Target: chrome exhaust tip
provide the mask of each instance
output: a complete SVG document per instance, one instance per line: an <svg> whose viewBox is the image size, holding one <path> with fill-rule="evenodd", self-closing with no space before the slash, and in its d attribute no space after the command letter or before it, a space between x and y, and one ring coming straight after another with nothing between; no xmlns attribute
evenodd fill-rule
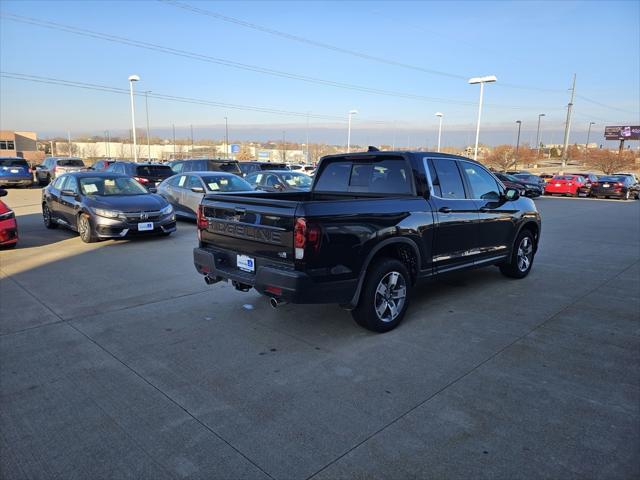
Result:
<svg viewBox="0 0 640 480"><path fill-rule="evenodd" d="M286 305L288 303L283 301L282 301L274 297L271 297L269 300L270 306L275 309L282 305Z"/></svg>

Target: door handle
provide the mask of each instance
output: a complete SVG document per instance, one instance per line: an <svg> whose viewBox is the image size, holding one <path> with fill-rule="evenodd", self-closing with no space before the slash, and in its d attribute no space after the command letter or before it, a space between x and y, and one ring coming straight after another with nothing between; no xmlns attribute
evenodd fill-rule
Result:
<svg viewBox="0 0 640 480"><path fill-rule="evenodd" d="M441 207L438 211L441 213L450 213L452 212L451 208L447 207Z"/></svg>
<svg viewBox="0 0 640 480"><path fill-rule="evenodd" d="M478 209L482 212L488 212L492 211L492 209L488 207L485 206Z"/></svg>

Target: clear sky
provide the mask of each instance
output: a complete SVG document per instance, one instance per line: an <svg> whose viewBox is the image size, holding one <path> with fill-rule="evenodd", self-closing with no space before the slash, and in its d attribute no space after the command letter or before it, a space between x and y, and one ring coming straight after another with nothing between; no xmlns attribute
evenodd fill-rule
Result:
<svg viewBox="0 0 640 480"><path fill-rule="evenodd" d="M475 127L479 86L466 84L468 77L495 74L499 82L486 86L482 139L490 143L512 141L516 120L523 121L523 141L534 139L538 112L547 114L542 120L547 143L560 143L572 75L578 74L572 140L583 142L588 123L593 120L596 141L601 141L604 124L640 124L640 1L448 2L183 2L200 10L196 13L166 2L44 1L1 1L0 59L1 71L128 89L127 77L134 73L142 77L135 90L225 103L311 113L311 130L319 139L338 142L348 110L358 109L353 126L353 142L391 143L391 134L421 136L433 142L437 111L442 111L450 143L465 143ZM128 95L1 77L0 122L3 129L32 130L44 133L122 131L130 127ZM173 122L181 128L193 123L200 135L219 135L224 116L237 131L287 130L294 140L304 141L306 118L149 98L151 127L163 134ZM219 19L220 15L305 39L305 43ZM136 99L137 126L144 127L144 98ZM38 25L15 21L14 15L35 19ZM330 48L335 47L378 58L374 60ZM64 31L68 26L85 30L85 36ZM285 73L274 75L251 70L255 67ZM246 66L243 70L219 63L229 61ZM287 73L317 80L287 79ZM348 84L346 89L316 81ZM103 34L121 37L115 42L105 40ZM155 45L151 49L138 47L142 43ZM123 37L135 44L122 44Z"/></svg>

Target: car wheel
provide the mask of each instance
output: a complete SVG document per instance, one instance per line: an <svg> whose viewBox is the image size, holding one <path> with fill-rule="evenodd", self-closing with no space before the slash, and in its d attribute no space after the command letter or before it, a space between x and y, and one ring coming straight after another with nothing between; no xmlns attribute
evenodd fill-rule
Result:
<svg viewBox="0 0 640 480"><path fill-rule="evenodd" d="M368 270L358 305L352 312L353 319L361 326L375 332L387 332L397 327L402 320L408 307L411 288L411 278L407 268L400 260L389 258L380 258Z"/></svg>
<svg viewBox="0 0 640 480"><path fill-rule="evenodd" d="M53 218L50 210L46 203L43 203L42 208L43 220L44 226L48 229L54 229L58 227L58 224Z"/></svg>
<svg viewBox="0 0 640 480"><path fill-rule="evenodd" d="M86 243L92 243L98 241L93 229L90 218L87 214L81 214L78 219L78 230L81 240Z"/></svg>
<svg viewBox="0 0 640 480"><path fill-rule="evenodd" d="M501 273L509 277L518 279L526 277L531 269L534 258L534 237L530 230L526 229L521 231L517 238L510 258L508 262L504 263L499 266Z"/></svg>

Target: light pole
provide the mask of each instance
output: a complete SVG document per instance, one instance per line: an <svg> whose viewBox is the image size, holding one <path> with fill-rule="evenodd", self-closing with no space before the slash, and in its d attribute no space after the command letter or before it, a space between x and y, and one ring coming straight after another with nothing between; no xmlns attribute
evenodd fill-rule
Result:
<svg viewBox="0 0 640 480"><path fill-rule="evenodd" d="M176 160L176 145L175 128L175 124L172 124L173 140L173 159Z"/></svg>
<svg viewBox="0 0 640 480"><path fill-rule="evenodd" d="M105 137L105 149L106 157L109 158L110 158L110 144L109 131L107 130L104 131Z"/></svg>
<svg viewBox="0 0 640 480"><path fill-rule="evenodd" d="M351 131L351 126L352 116L358 114L358 110L350 110L348 113L348 128L347 149L347 153L351 152L350 151Z"/></svg>
<svg viewBox="0 0 640 480"><path fill-rule="evenodd" d="M540 147L540 129L541 117L546 116L544 113L542 113L538 115L537 131L536 142L536 161L539 157Z"/></svg>
<svg viewBox="0 0 640 480"><path fill-rule="evenodd" d="M436 115L435 116L439 117L439 124L438 135L437 152L441 152L441 139L442 127L442 123L443 113L439 112L438 112L434 114Z"/></svg>
<svg viewBox="0 0 640 480"><path fill-rule="evenodd" d="M519 149L520 136L521 132L521 126L522 122L523 121L519 120L515 122L518 124L517 142L516 145L515 158L514 169L517 170L517 165Z"/></svg>
<svg viewBox="0 0 640 480"><path fill-rule="evenodd" d="M225 118L225 159L228 159L228 141L229 143L228 134L228 119L225 115L224 120Z"/></svg>
<svg viewBox="0 0 640 480"><path fill-rule="evenodd" d="M286 146L285 137L286 131L283 131L282 134L283 155L283 162L287 163L286 162Z"/></svg>
<svg viewBox="0 0 640 480"><path fill-rule="evenodd" d="M193 156L194 144L193 125L191 123L190 127L191 143L191 157L194 158Z"/></svg>
<svg viewBox="0 0 640 480"><path fill-rule="evenodd" d="M148 94L152 92L150 91L145 91L145 98L146 120L147 133L148 155L148 161L151 162L151 158L150 153L151 155L150 144L150 131L149 120L148 99Z"/></svg>
<svg viewBox="0 0 640 480"><path fill-rule="evenodd" d="M474 153L474 160L477 160L479 137L480 126L482 109L483 97L483 88L485 83L490 83L498 81L495 75L489 75L491 76L477 77L472 78L467 82L470 84L480 84L480 93L477 124Z"/></svg>
<svg viewBox="0 0 640 480"><path fill-rule="evenodd" d="M137 75L129 75L128 79L130 86L130 97L131 109L132 129L133 147L134 161L137 162L137 143L136 136L135 117L134 98L133 87L133 83L139 81L140 77Z"/></svg>
<svg viewBox="0 0 640 480"><path fill-rule="evenodd" d="M588 131L587 138L585 146L585 154L584 156L585 160L586 160L588 152L588 148L590 136L590 133L592 125L595 125L595 122L590 122L588 127Z"/></svg>

